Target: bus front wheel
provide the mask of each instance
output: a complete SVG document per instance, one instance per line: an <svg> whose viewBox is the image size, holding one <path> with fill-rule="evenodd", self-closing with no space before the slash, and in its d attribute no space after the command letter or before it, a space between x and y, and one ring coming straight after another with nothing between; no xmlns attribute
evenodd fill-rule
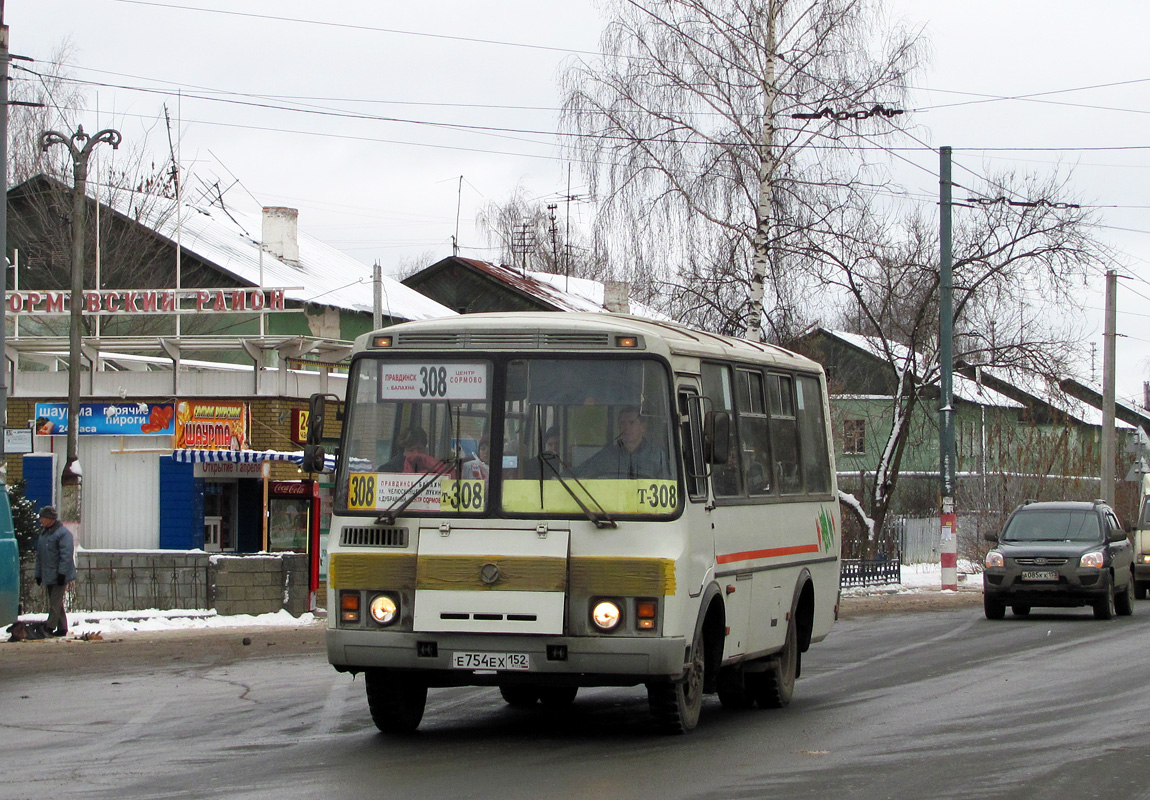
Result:
<svg viewBox="0 0 1150 800"><path fill-rule="evenodd" d="M666 734L682 734L695 728L701 712L705 667L703 634L701 630L696 633L691 649L689 666L685 675L677 681L647 684L649 707L657 727Z"/></svg>
<svg viewBox="0 0 1150 800"><path fill-rule="evenodd" d="M380 731L386 733L410 733L417 729L424 713L428 688L408 674L379 669L369 669L364 672L369 709L373 722Z"/></svg>

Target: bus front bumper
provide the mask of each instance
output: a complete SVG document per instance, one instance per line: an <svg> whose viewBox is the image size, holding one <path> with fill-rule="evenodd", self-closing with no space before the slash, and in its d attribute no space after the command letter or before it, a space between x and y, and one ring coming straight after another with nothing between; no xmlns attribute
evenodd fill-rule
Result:
<svg viewBox="0 0 1150 800"><path fill-rule="evenodd" d="M684 675L687 643L683 637L631 637L495 636L475 634L411 633L327 628L326 641L329 661L337 670L355 672L375 668L420 671L431 686L525 684L574 685L578 686L633 685L654 680L674 680ZM456 667L456 654L526 654L529 669L490 670Z"/></svg>

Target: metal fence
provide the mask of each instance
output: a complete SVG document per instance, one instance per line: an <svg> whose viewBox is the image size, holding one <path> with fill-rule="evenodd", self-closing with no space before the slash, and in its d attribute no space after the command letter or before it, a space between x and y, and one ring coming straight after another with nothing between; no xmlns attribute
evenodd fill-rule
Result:
<svg viewBox="0 0 1150 800"><path fill-rule="evenodd" d="M841 563L840 586L845 587L896 584L901 583L901 562L898 557L877 559L843 559Z"/></svg>

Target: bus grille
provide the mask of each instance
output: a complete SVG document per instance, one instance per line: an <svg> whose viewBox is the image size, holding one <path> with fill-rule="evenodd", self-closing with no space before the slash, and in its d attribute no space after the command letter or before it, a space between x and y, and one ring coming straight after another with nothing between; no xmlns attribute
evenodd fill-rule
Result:
<svg viewBox="0 0 1150 800"><path fill-rule="evenodd" d="M380 527L368 526L356 527L346 526L342 528L340 542L342 546L387 547L403 548L407 546L408 540L408 529L401 527Z"/></svg>

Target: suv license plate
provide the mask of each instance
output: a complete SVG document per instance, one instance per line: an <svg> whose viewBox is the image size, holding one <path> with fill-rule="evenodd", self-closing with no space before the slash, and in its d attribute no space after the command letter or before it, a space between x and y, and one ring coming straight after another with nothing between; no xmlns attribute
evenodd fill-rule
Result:
<svg viewBox="0 0 1150 800"><path fill-rule="evenodd" d="M530 671L530 659L528 654L524 653L455 652L452 656L452 667L456 669L518 671Z"/></svg>
<svg viewBox="0 0 1150 800"><path fill-rule="evenodd" d="M1024 570L1021 574L1022 580L1029 581L1055 581L1059 578L1057 571L1051 570Z"/></svg>

